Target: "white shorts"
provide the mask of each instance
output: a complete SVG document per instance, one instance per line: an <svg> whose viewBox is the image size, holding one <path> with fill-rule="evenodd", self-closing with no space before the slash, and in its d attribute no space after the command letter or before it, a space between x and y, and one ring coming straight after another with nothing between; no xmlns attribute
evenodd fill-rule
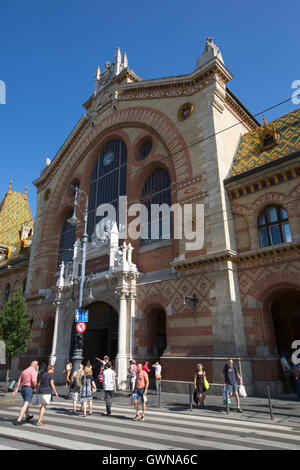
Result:
<svg viewBox="0 0 300 470"><path fill-rule="evenodd" d="M76 402L78 401L79 396L79 392L73 392L73 401Z"/></svg>
<svg viewBox="0 0 300 470"><path fill-rule="evenodd" d="M40 394L40 404L46 404L46 405L50 404L51 400L51 394Z"/></svg>

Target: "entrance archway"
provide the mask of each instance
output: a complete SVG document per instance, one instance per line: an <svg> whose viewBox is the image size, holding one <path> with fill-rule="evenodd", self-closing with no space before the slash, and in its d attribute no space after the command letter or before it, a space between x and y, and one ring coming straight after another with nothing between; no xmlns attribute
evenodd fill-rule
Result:
<svg viewBox="0 0 300 470"><path fill-rule="evenodd" d="M286 289L275 296L271 304L271 310L277 347L279 353L290 351L292 343L295 339L300 339L300 291L292 289Z"/></svg>
<svg viewBox="0 0 300 470"><path fill-rule="evenodd" d="M99 301L91 304L86 307L89 312L87 327L83 339L83 353L84 363L86 363L89 359L93 365L95 362L95 357L102 358L106 355L110 356L110 360L114 361L118 351L118 315L115 309L110 305L104 302ZM73 325L71 352L73 351L75 334L75 321ZM71 353L69 357L73 357Z"/></svg>
<svg viewBox="0 0 300 470"><path fill-rule="evenodd" d="M166 312L162 307L158 306L154 306L146 311L147 315L145 325L145 335L144 342L147 347L148 353L160 356L162 355L167 345L166 324Z"/></svg>

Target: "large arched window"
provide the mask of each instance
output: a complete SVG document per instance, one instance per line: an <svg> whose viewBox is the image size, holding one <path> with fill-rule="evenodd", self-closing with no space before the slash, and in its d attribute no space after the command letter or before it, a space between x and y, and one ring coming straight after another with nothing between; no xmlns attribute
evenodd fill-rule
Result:
<svg viewBox="0 0 300 470"><path fill-rule="evenodd" d="M291 242L291 235L287 212L280 206L270 205L263 210L260 214L258 221L258 228L260 241L260 245L263 249L263 247L271 246L283 243Z"/></svg>
<svg viewBox="0 0 300 470"><path fill-rule="evenodd" d="M112 204L116 210L117 222L118 220L118 200L119 196L126 195L126 174L127 152L125 144L120 140L113 140L106 144L104 148L101 151L95 163L92 173L90 183L89 210L88 230L89 240L91 240L91 236L95 233L96 224L100 221L101 218L96 216L96 211L99 205L106 203Z"/></svg>
<svg viewBox="0 0 300 470"><path fill-rule="evenodd" d="M140 244L146 244L157 241L151 234L151 223L155 222L151 217L151 206L154 204L159 204L157 205L166 204L171 207L171 182L169 172L165 169L160 167L156 169L151 173L146 182L143 188L141 199L141 204L144 204L146 206L148 213L148 238L142 239ZM163 214L160 212L158 216L159 232L159 239L164 238L163 229ZM171 216L168 220L170 233L171 235Z"/></svg>
<svg viewBox="0 0 300 470"><path fill-rule="evenodd" d="M58 267L63 262L67 262L72 261L73 257L73 252L75 240L76 227L70 224L67 220L74 214L71 212L65 219L62 227L60 239L60 243L58 261Z"/></svg>

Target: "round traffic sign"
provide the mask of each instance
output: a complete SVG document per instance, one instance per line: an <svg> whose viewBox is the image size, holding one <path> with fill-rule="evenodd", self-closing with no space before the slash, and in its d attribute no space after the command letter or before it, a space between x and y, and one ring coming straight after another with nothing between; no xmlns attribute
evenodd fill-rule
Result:
<svg viewBox="0 0 300 470"><path fill-rule="evenodd" d="M78 333L84 333L86 329L86 324L83 322L78 322L76 325L76 329Z"/></svg>

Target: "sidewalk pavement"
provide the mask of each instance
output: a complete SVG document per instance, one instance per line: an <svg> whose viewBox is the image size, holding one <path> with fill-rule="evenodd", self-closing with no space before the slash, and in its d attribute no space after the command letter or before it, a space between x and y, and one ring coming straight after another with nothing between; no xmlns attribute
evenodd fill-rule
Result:
<svg viewBox="0 0 300 470"><path fill-rule="evenodd" d="M214 417L246 421L250 421L274 424L278 424L291 427L300 428L300 403L295 393L288 394L277 395L271 399L274 420L271 419L269 405L267 396L253 396L240 399L243 412L242 414L238 413L235 398L233 398L230 407L230 413L227 414L222 396L207 395L204 409L198 408L193 404L193 411L190 410L190 400L188 394L179 394L162 392L160 399L160 409L158 406L158 397L153 390L149 390L147 406L148 410L159 410L163 413L167 412L208 417ZM129 407L133 407L133 401L131 405L131 397L128 396L129 391L125 392L118 391L115 395L113 406L124 407L124 411ZM61 402L62 407L68 402L72 403L72 399L68 398L68 390L63 384L56 387L59 397L57 400L54 396L53 400ZM18 402L21 398L20 393L15 398L11 392L7 393L0 392L0 406L14 398ZM106 403L100 399L104 397L103 391L97 391L94 395L94 405ZM0 383L1 389L3 384Z"/></svg>

